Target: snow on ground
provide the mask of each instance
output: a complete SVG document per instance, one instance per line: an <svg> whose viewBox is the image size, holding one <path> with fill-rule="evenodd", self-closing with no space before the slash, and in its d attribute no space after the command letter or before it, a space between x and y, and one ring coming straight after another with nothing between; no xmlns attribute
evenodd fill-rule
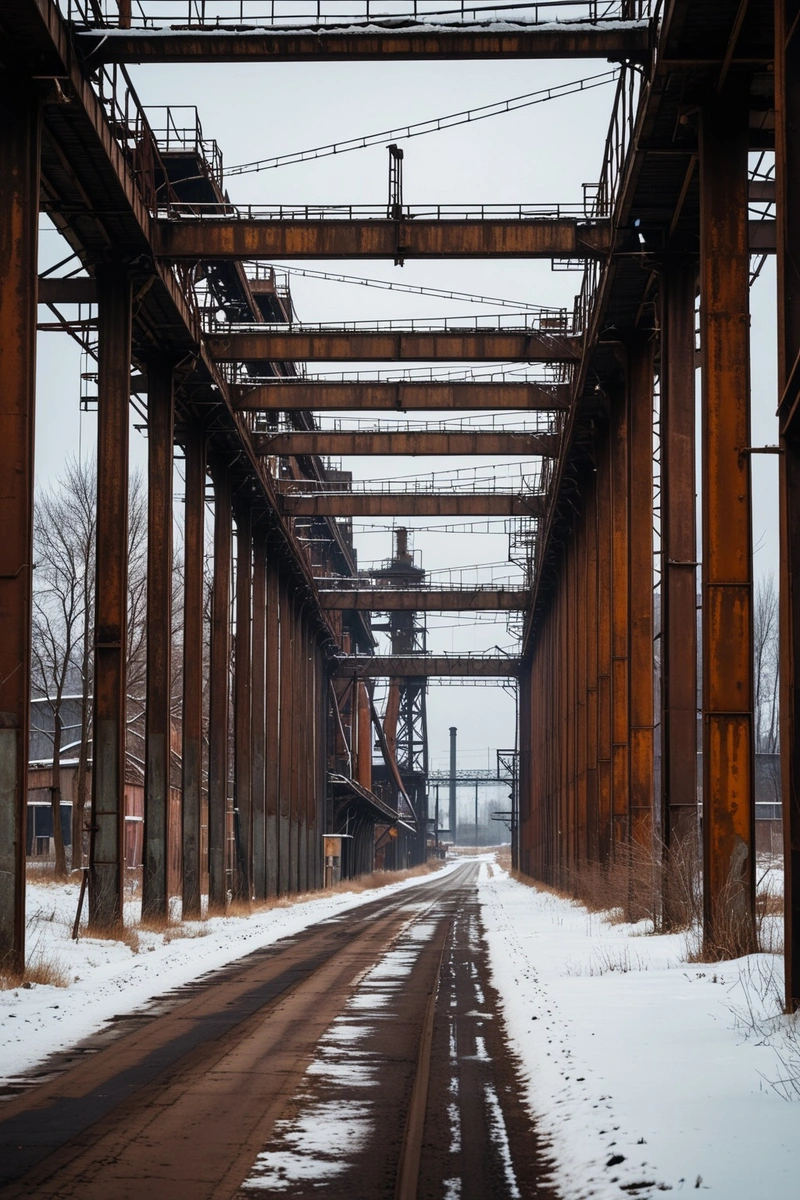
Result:
<svg viewBox="0 0 800 1200"><path fill-rule="evenodd" d="M660 1196L666 1191L706 1190L723 1200L796 1200L800 1173L800 1140L797 1135L800 1088L778 1082L790 1074L800 1082L800 1025L780 1015L782 958L766 954L720 964L687 964L684 935L646 936L646 926L611 925L582 906L517 882L495 864L480 869L479 895L495 985L500 993L509 1036L523 1069L529 1106L541 1132L550 1138L556 1183L565 1200Z"/></svg>
<svg viewBox="0 0 800 1200"><path fill-rule="evenodd" d="M77 884L51 885L29 883L27 891L27 950L29 963L44 962L61 968L70 984L66 988L36 984L0 992L0 1082L9 1081L59 1050L75 1044L117 1015L130 1013L150 1000L260 948L297 933L329 917L425 882L431 875L411 878L359 893L322 893L315 898L250 914L244 918L215 918L183 926L195 935L178 937L137 929L129 930L134 948L124 942L81 936L77 943L70 938L80 890ZM457 861L442 868L439 874L448 873L459 865ZM132 919L131 906L126 906L126 921Z"/></svg>

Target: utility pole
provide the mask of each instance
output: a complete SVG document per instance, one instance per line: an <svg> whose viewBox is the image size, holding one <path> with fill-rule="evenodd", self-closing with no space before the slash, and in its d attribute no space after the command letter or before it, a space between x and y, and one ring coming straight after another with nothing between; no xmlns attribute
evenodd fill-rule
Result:
<svg viewBox="0 0 800 1200"><path fill-rule="evenodd" d="M456 837L456 752L457 727L450 727L450 770L449 793L449 822L451 843L455 845Z"/></svg>

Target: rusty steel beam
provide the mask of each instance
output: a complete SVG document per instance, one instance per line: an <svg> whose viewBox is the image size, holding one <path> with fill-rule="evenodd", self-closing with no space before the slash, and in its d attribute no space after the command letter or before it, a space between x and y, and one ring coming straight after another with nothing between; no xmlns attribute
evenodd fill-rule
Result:
<svg viewBox="0 0 800 1200"><path fill-rule="evenodd" d="M210 466L214 490L214 547L210 644L209 691L208 812L209 910L223 911L227 904L228 879L227 840L228 814L231 629L230 624L232 529L232 493L230 471L226 462L214 458Z"/></svg>
<svg viewBox="0 0 800 1200"><path fill-rule="evenodd" d="M251 695L252 795L252 891L257 901L267 899L266 874L266 701L267 544L264 535L255 530L253 541L253 585Z"/></svg>
<svg viewBox="0 0 800 1200"><path fill-rule="evenodd" d="M61 278L49 276L39 278L38 289L38 303L43 304L97 304L97 283L95 279L90 277Z"/></svg>
<svg viewBox="0 0 800 1200"><path fill-rule="evenodd" d="M532 382L456 382L370 381L320 382L300 379L296 382L282 382L251 387L239 384L234 390L236 410L266 412L303 410L326 411L469 411L535 410L552 411L566 409L569 399L569 385Z"/></svg>
<svg viewBox="0 0 800 1200"><path fill-rule="evenodd" d="M132 286L124 266L114 264L98 272L98 310L99 320L96 565L94 702L93 713L92 828L90 851L90 923L106 929L122 922L126 766L128 509L130 363L132 323Z"/></svg>
<svg viewBox="0 0 800 1200"><path fill-rule="evenodd" d="M695 451L695 304L697 263L693 260L666 261L661 274L661 501L661 806L663 839L668 852L696 839L698 830L697 789L697 561ZM670 890L667 886L664 898L666 920L670 924Z"/></svg>
<svg viewBox="0 0 800 1200"><path fill-rule="evenodd" d="M747 80L732 79L719 98L700 109L700 200L703 535L703 686L704 936L709 953L737 956L754 950L755 879L751 477L749 455L743 452L750 444L749 269L747 230Z"/></svg>
<svg viewBox="0 0 800 1200"><path fill-rule="evenodd" d="M235 883L234 892L240 899L250 900L252 891L252 718L251 705L252 653L251 648L252 626L252 512L249 504L238 504L235 509L236 535L236 597L235 601L236 627L234 661L234 802L238 815L237 863L234 872Z"/></svg>
<svg viewBox="0 0 800 1200"><path fill-rule="evenodd" d="M654 655L653 632L654 615L653 592L653 396L654 383L653 342L648 336L634 338L628 348L629 430L629 662L629 744L630 834L632 842L647 850L652 849L654 832Z"/></svg>
<svg viewBox="0 0 800 1200"><path fill-rule="evenodd" d="M357 656L339 656L335 661L333 675L341 677L376 678L474 677L479 678L513 678L519 676L520 666L518 659L502 656L414 655L391 655Z"/></svg>
<svg viewBox="0 0 800 1200"><path fill-rule="evenodd" d="M471 589L465 588L396 589L364 588L342 590L324 589L319 592L322 607L326 610L383 611L502 611L524 610L530 601L530 593L524 589L480 587Z"/></svg>
<svg viewBox="0 0 800 1200"><path fill-rule="evenodd" d="M266 698L265 785L266 889L268 898L277 896L279 888L279 837L280 693L280 592L279 569L275 553L268 553L266 591Z"/></svg>
<svg viewBox="0 0 800 1200"><path fill-rule="evenodd" d="M148 490L145 755L144 840L142 888L142 915L144 919L167 920L169 903L167 872L171 759L171 712L173 497L174 369L172 359L156 355L148 357Z"/></svg>
<svg viewBox="0 0 800 1200"><path fill-rule="evenodd" d="M382 28L379 20L362 29L319 25L303 28L224 27L193 28L184 26L132 31L102 27L79 32L78 41L93 63L114 62L312 62L532 59L561 58L648 61L651 35L649 22L637 20L604 21L593 24L547 23L538 28L530 23L504 22L502 30L476 22L457 27L410 21L400 27L393 23Z"/></svg>
<svg viewBox="0 0 800 1200"><path fill-rule="evenodd" d="M182 723L182 880L183 918L200 918L203 868L201 861L201 844L203 781L204 574L206 452L204 432L196 421L188 421L183 436L185 459L183 692Z"/></svg>
<svg viewBox="0 0 800 1200"><path fill-rule="evenodd" d="M294 720L293 699L293 669L291 596L286 578L281 576L279 585L280 595L279 640L280 672L279 729L279 780L277 822L278 832L278 894L285 895L290 891L290 826L292 810L291 802L292 728Z"/></svg>
<svg viewBox="0 0 800 1200"><path fill-rule="evenodd" d="M597 597L597 473L590 477L586 492L585 520L586 530L585 559L586 612L585 625L586 685L586 787L587 833L586 849L588 861L594 863L598 862L598 654L597 631L598 610Z"/></svg>
<svg viewBox="0 0 800 1200"><path fill-rule="evenodd" d="M627 390L621 386L611 398L610 427L611 453L611 694L612 716L612 853L624 852L628 843L630 830L629 795L629 599L629 559L630 519L628 481L629 459L629 419Z"/></svg>
<svg viewBox="0 0 800 1200"><path fill-rule="evenodd" d="M604 256L611 247L611 225L606 219L592 222L560 217L432 219L423 217L398 221L373 217L279 219L222 215L211 218L183 217L157 220L154 231L154 249L158 259L172 261L308 259L317 260L344 259L480 259L484 258L583 259Z"/></svg>
<svg viewBox="0 0 800 1200"><path fill-rule="evenodd" d="M25 964L26 809L29 741L33 542L35 385L36 381L36 280L41 113L38 95L6 70L0 77L0 529L0 795L0 966L21 973Z"/></svg>
<svg viewBox="0 0 800 1200"><path fill-rule="evenodd" d="M346 361L461 362L470 361L571 362L580 359L583 341L576 336L541 333L535 330L498 329L494 330L454 329L363 330L331 329L306 330L302 328L271 330L267 327L259 331L210 334L206 340L210 354L216 362L265 362Z"/></svg>
<svg viewBox="0 0 800 1200"><path fill-rule="evenodd" d="M611 859L613 841L612 790L612 579L611 556L612 545L611 468L611 447L607 430L603 435L598 456L597 479L597 615L596 638L597 645L598 793L598 860L606 865Z"/></svg>
<svg viewBox="0 0 800 1200"><path fill-rule="evenodd" d="M468 492L462 493L359 493L351 492L308 494L286 492L281 495L280 506L284 515L299 516L372 517L385 516L463 516L542 517L546 510L546 496L540 493Z"/></svg>
<svg viewBox="0 0 800 1200"><path fill-rule="evenodd" d="M459 430L409 431L386 429L372 432L329 430L252 434L254 453L263 456L283 455L288 456L409 456L480 455L499 456L508 455L554 457L558 454L560 442L558 435L525 432L486 430Z"/></svg>
<svg viewBox="0 0 800 1200"><path fill-rule="evenodd" d="M800 692L800 445L800 427L795 417L800 403L800 381L797 376L800 351L800 163L798 132L800 128L800 43L797 32L800 15L799 0L775 0L776 193L778 300L778 379L781 438L780 477L781 514L780 705L780 731L784 836L784 950L786 1011L792 1012L800 1007L800 734L798 730L798 696Z"/></svg>

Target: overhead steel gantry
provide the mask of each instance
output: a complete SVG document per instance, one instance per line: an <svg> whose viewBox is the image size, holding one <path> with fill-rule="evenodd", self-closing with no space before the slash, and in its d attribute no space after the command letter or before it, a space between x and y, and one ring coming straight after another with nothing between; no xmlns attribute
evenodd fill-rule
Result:
<svg viewBox="0 0 800 1200"><path fill-rule="evenodd" d="M146 20L99 21L81 0L61 0L71 31L49 0L5 0L0 36L14 46L15 75L0 84L0 237L0 355L2 518L0 685L1 952L21 962L24 862L20 848L29 683L26 667L30 617L36 196L97 280L100 344L99 521L93 873L95 920L118 919L122 763L124 506L130 357L147 373L152 475L151 554L166 572L165 493L174 382L195 482L203 480L207 447L214 477L216 560L226 561L236 499L239 554L237 600L239 628L255 613L250 656L240 655L234 678L236 792L245 815L244 888L276 859L289 882L309 880L325 760L309 713L323 721L327 647L369 655L372 647L364 624L345 630L336 614L383 607L465 604L462 588L396 591L316 585L313 575L346 576L347 549L332 523L326 570L310 570L295 527L303 504L307 520L321 519L339 496L279 493L252 437L252 412L295 414L295 427L258 436L315 438L286 463L289 476L325 478L313 455L331 435L315 428L299 405L250 407L240 376L233 390L220 363L323 361L470 361L503 360L569 362L572 381L551 488L542 499L532 592L474 588L467 606L522 606L528 612L520 673L520 865L529 874L557 883L588 865L625 861L633 846L647 853L696 836L696 556L694 517L694 312L699 280L703 426L702 569L704 931L708 953L740 953L755 945L748 289L750 248L775 249L778 263L782 542L782 752L784 779L787 1004L800 1003L800 823L795 692L800 624L794 599L800 476L796 414L800 400L800 234L798 0L671 0L586 7L585 21L432 23L409 16L380 26L206 27L191 5L176 25ZM234 211L220 192L202 200L169 194L155 169L136 173L97 97L92 73L108 85L113 62L330 61L529 57L605 57L623 64L598 192L584 215L376 215ZM279 254L284 257L576 257L587 262L574 336L552 339L534 331L294 330L203 332L188 274L196 261L228 266ZM211 896L220 898L226 813L230 574L215 569L209 817ZM154 604L148 755L148 884L152 911L162 905L159 726L166 695L157 621L166 629L164 590ZM653 393L656 374L661 388L661 795L656 795L653 637ZM749 220L748 150L776 148L775 222ZM251 764L261 756L282 782L278 807L261 806L262 776ZM192 827L198 790L187 767L183 802ZM198 689L185 694L185 724L197 731ZM667 883L662 901L667 924L676 900ZM277 696L285 737L273 742ZM352 516L367 495L341 496ZM299 646L314 668L297 677ZM289 621L277 638L275 613Z"/></svg>

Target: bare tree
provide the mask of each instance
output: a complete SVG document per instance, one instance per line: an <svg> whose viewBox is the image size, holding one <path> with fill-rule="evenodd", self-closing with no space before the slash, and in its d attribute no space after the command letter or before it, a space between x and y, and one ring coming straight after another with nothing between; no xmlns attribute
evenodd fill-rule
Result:
<svg viewBox="0 0 800 1200"><path fill-rule="evenodd" d="M779 675L778 624L778 600L773 571L760 576L756 586L754 601L754 669L756 740L756 750L761 753L778 753L778 697Z"/></svg>
<svg viewBox="0 0 800 1200"><path fill-rule="evenodd" d="M35 562L32 640L32 685L49 707L53 718L51 795L56 877L66 876L66 858L61 823L61 768L64 700L71 686L82 680L81 750L89 718L84 714L88 704L89 634L92 618L94 590L93 556L96 488L93 467L73 460L52 487L37 494L34 518L34 544ZM74 836L81 833L81 780L79 771L77 803L79 818L73 825L73 860L80 853Z"/></svg>

